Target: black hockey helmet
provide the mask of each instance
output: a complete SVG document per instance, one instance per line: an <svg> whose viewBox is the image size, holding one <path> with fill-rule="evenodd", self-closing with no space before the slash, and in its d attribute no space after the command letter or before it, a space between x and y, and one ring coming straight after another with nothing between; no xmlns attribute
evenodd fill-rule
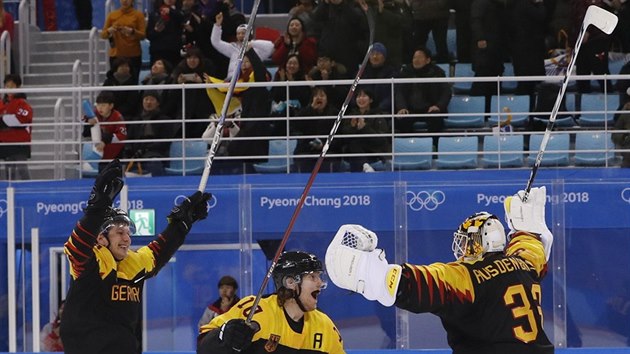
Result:
<svg viewBox="0 0 630 354"><path fill-rule="evenodd" d="M136 233L136 228L134 223L129 217L126 211L119 208L110 207L106 210L104 219L100 229L100 233L106 235L106 237L111 227L121 225L128 226L132 235Z"/></svg>
<svg viewBox="0 0 630 354"><path fill-rule="evenodd" d="M294 277L294 278L306 273L319 272L323 272L323 266L321 261L313 254L300 251L291 251L287 252L284 252L279 258L272 274L276 289L279 289L284 286L283 280L287 277ZM299 282L299 278L295 280Z"/></svg>

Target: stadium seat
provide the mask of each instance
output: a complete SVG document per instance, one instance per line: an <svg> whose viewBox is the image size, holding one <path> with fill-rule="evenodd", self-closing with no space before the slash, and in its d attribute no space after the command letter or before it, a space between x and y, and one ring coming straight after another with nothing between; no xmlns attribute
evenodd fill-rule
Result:
<svg viewBox="0 0 630 354"><path fill-rule="evenodd" d="M472 64L468 63L456 63L454 73L455 73L454 77L461 78L471 78L476 75L472 69ZM472 84L471 80L467 82L455 82L453 85L453 89L455 94L469 94Z"/></svg>
<svg viewBox="0 0 630 354"><path fill-rule="evenodd" d="M392 162L394 170L404 170L427 169L431 168L433 145L431 137L422 138L416 137L407 137L403 138L394 138L394 157ZM400 155L400 153L417 153L415 154L410 154Z"/></svg>
<svg viewBox="0 0 630 354"><path fill-rule="evenodd" d="M484 137L482 163L484 167L492 168L501 167L522 167L524 162L524 137L521 135L491 135Z"/></svg>
<svg viewBox="0 0 630 354"><path fill-rule="evenodd" d="M508 108L512 115L511 125L515 127L523 127L529 122L530 102L529 96L525 95L501 95L503 96L492 96L491 101L490 110L492 113L489 118L488 121L491 126L498 126L499 116L502 122L503 121L507 120L507 114L504 110ZM497 98L500 97L500 98L497 105Z"/></svg>
<svg viewBox="0 0 630 354"><path fill-rule="evenodd" d="M205 158L207 154L208 147L206 142L202 141L185 141L182 145L182 141L175 141L171 143L170 150L170 157L176 159L170 161L170 167L166 167L165 170L166 174L171 175L180 175L184 174L189 175L201 174L205 165ZM185 161L185 169L184 166L184 159Z"/></svg>
<svg viewBox="0 0 630 354"><path fill-rule="evenodd" d="M484 112L485 114L485 97L479 96L453 96L448 106L449 115L445 120L445 127L450 128L479 128L484 127L485 123ZM465 113L469 115L460 115ZM457 115L450 115L452 114L459 114Z"/></svg>
<svg viewBox="0 0 630 354"><path fill-rule="evenodd" d="M548 142L541 162L541 166L569 166L570 135L571 134L567 133L554 134L552 133ZM533 165L536 159L542 140L544 134L534 134L530 136L529 153L527 160L530 165Z"/></svg>
<svg viewBox="0 0 630 354"><path fill-rule="evenodd" d="M580 126L603 126L607 125L612 127L614 114L606 111L616 111L619 105L619 95L615 94L603 95L605 94L581 94L580 117L578 121Z"/></svg>
<svg viewBox="0 0 630 354"><path fill-rule="evenodd" d="M614 161L614 152L608 150L615 148L611 140L611 133L595 132L576 132L574 163L578 166L603 166ZM601 150L596 152L592 150Z"/></svg>
<svg viewBox="0 0 630 354"><path fill-rule="evenodd" d="M95 152L93 148L93 143L84 143L82 147L82 156L81 158L83 162L79 168L80 172L83 177L94 177L99 173L98 169L99 161L103 158Z"/></svg>
<svg viewBox="0 0 630 354"><path fill-rule="evenodd" d="M436 167L441 168L454 169L473 168L477 168L478 136L464 137L456 137L444 136L439 138L438 145L438 157L436 161Z"/></svg>
<svg viewBox="0 0 630 354"><path fill-rule="evenodd" d="M518 86L518 82L516 81L502 81L501 86L503 92L514 92ZM514 68L512 63L504 63L504 71L502 76L506 78L516 79L515 78Z"/></svg>
<svg viewBox="0 0 630 354"><path fill-rule="evenodd" d="M150 69L151 65L150 60L150 51L149 53L150 41L147 39L143 39L145 40L140 41L141 47L141 69L146 70L146 69ZM172 63L172 65L176 65L178 63Z"/></svg>
<svg viewBox="0 0 630 354"><path fill-rule="evenodd" d="M288 145L287 140L283 139L269 140L269 158L267 162L261 163L257 163L253 165L254 169L259 173L283 173L287 172L287 156L292 155L293 154L297 144L297 140L293 139L288 140ZM291 166L293 163L293 159L292 157L288 159Z"/></svg>

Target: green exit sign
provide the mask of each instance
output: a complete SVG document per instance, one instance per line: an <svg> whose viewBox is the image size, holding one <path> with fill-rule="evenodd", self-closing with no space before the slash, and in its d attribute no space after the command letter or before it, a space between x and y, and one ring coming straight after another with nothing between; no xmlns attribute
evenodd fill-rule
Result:
<svg viewBox="0 0 630 354"><path fill-rule="evenodd" d="M151 236L155 235L155 213L154 209L131 209L129 212L129 216L134 223L136 227L136 231L134 236Z"/></svg>

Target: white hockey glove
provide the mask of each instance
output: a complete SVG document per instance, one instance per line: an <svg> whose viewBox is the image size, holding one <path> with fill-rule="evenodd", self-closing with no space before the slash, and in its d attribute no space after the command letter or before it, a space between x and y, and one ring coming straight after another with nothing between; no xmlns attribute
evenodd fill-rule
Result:
<svg viewBox="0 0 630 354"><path fill-rule="evenodd" d="M553 241L553 236L547 226L545 220L546 188L545 186L537 188L531 188L527 202L522 201L525 192L523 189L513 196L506 198L504 203L505 215L505 219L510 229L510 235L517 231L525 231L539 234L545 250L546 259L549 259L551 248Z"/></svg>
<svg viewBox="0 0 630 354"><path fill-rule="evenodd" d="M325 256L326 268L330 278L338 287L362 294L368 300L376 300L388 307L394 305L402 270L401 266L388 264L383 250L376 248L378 239L375 233L359 225L346 224L341 226L328 248Z"/></svg>

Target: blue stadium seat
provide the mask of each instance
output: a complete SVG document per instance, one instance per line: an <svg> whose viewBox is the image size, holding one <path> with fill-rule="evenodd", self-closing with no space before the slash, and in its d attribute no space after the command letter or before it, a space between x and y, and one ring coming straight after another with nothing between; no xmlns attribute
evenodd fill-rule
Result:
<svg viewBox="0 0 630 354"><path fill-rule="evenodd" d="M80 172L83 177L94 177L99 173L98 169L99 161L103 158L95 152L93 148L93 143L84 143L82 147L82 158L83 162L81 166L79 166ZM91 159L93 161L87 161Z"/></svg>
<svg viewBox="0 0 630 354"><path fill-rule="evenodd" d="M541 166L569 166L569 161L570 137L570 133L564 133L554 134L552 133L548 142L541 162ZM532 166L536 159L537 154L541 144L542 140L544 134L534 134L530 136L528 163Z"/></svg>
<svg viewBox="0 0 630 354"><path fill-rule="evenodd" d="M456 137L444 136L439 138L438 147L438 157L436 161L436 167L439 168L457 169L468 168L476 168L478 158L477 154L478 150L478 137ZM453 153L460 153L458 154L451 154Z"/></svg>
<svg viewBox="0 0 630 354"><path fill-rule="evenodd" d="M578 166L605 166L607 162L611 164L614 160L614 152L608 150L615 149L611 139L611 133L595 132L576 132L574 163ZM597 152L587 152L585 151L602 150Z"/></svg>
<svg viewBox="0 0 630 354"><path fill-rule="evenodd" d="M428 137L424 138L414 137L407 137L403 138L394 138L394 157L392 163L395 170L431 169L433 147L432 138ZM417 153L413 155L412 154L400 155L400 153Z"/></svg>
<svg viewBox="0 0 630 354"><path fill-rule="evenodd" d="M454 77L461 78L471 78L475 76L474 70L473 72L472 68L472 64L468 63L457 63L455 67L455 73ZM471 80L467 82L455 82L453 85L453 89L455 94L469 94L472 84Z"/></svg>
<svg viewBox="0 0 630 354"><path fill-rule="evenodd" d="M170 167L166 167L165 170L166 174L171 175L180 175L184 174L189 175L201 174L205 165L205 159L208 147L206 142L202 141L185 141L183 145L181 141L175 141L171 143L170 150L170 157L176 159L170 161ZM185 169L183 161L185 155Z"/></svg>
<svg viewBox="0 0 630 354"><path fill-rule="evenodd" d="M256 171L260 173L283 173L287 172L287 156L292 155L293 154L297 144L297 140L293 139L288 140L282 139L269 140L269 158L267 162L254 164L253 166ZM289 160L290 165L294 164L292 156Z"/></svg>
<svg viewBox="0 0 630 354"><path fill-rule="evenodd" d="M498 126L499 116L502 122L507 119L507 114L504 110L508 108L512 115L511 125L515 127L523 127L529 122L530 102L530 98L526 95L504 95L500 96L492 96L491 101L490 110L492 113L487 122L492 126ZM499 98L498 104L496 103Z"/></svg>
<svg viewBox="0 0 630 354"><path fill-rule="evenodd" d="M582 112L578 120L579 126L603 126L607 125L612 127L614 123L613 121L614 113L607 113L603 111L616 111L619 105L619 95L615 94L603 95L605 94L581 94L581 105L580 109Z"/></svg>
<svg viewBox="0 0 630 354"><path fill-rule="evenodd" d="M484 127L485 123L484 112L485 114L485 97L479 96L456 96L458 95L452 97L448 107L449 116L445 120L445 127L450 128L479 128ZM466 113L469 115L450 115L453 114L463 114Z"/></svg>
<svg viewBox="0 0 630 354"><path fill-rule="evenodd" d="M499 167L522 167L524 162L524 139L523 135L492 135L483 137L483 149L484 153L482 157L482 163L484 167L494 168Z"/></svg>
<svg viewBox="0 0 630 354"><path fill-rule="evenodd" d="M150 52L149 54L150 41L146 39L140 41L142 54L141 52L141 69L150 69L151 64L150 61ZM177 63L172 63L173 66L177 65Z"/></svg>
<svg viewBox="0 0 630 354"><path fill-rule="evenodd" d="M504 81L501 83L501 87L504 92L513 92L516 90L518 83L517 81ZM514 68L512 63L504 63L504 68L503 77L515 79L515 77Z"/></svg>

